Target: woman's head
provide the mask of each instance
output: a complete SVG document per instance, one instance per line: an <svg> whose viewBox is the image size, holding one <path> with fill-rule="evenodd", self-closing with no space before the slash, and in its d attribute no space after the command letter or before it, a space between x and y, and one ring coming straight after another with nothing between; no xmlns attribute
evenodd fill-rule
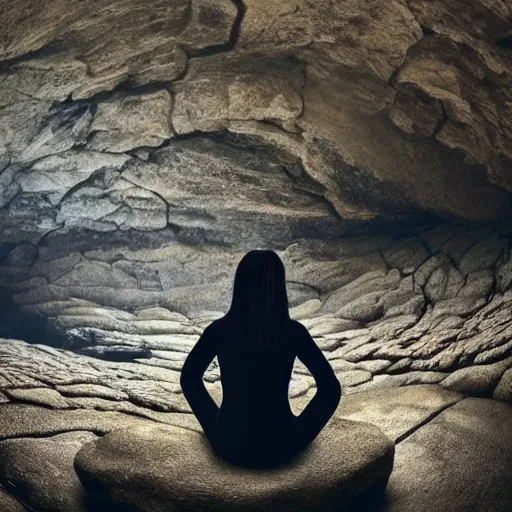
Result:
<svg viewBox="0 0 512 512"><path fill-rule="evenodd" d="M235 275L231 307L227 314L230 319L238 324L245 330L249 332L257 332L262 335L256 338L263 339L270 332L275 332L277 327L290 318L289 316L284 265L278 255L273 250L251 250L242 259L238 265Z"/></svg>

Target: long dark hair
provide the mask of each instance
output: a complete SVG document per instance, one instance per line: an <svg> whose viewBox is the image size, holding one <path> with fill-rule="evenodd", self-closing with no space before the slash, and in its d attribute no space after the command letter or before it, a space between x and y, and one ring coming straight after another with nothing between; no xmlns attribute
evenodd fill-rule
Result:
<svg viewBox="0 0 512 512"><path fill-rule="evenodd" d="M236 327L246 340L258 347L276 346L282 338L279 334L279 328L284 326L286 322L290 321L284 264L273 250L250 250L242 259L236 268L231 306L225 317L231 325Z"/></svg>

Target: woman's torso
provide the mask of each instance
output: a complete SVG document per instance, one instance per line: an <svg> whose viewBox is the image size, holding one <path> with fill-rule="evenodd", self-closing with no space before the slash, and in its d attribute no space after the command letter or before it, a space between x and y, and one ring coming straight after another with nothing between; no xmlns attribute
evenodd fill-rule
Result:
<svg viewBox="0 0 512 512"><path fill-rule="evenodd" d="M283 342L273 346L260 348L241 338L236 329L230 328L228 324L219 322L217 355L220 367L223 398L219 413L215 424L214 435L220 442L228 443L233 447L239 445L238 449L251 445L254 450L272 449L286 441L289 436L295 416L291 410L288 397L288 392L295 356L290 341L291 325L283 324L280 328L279 338Z"/></svg>

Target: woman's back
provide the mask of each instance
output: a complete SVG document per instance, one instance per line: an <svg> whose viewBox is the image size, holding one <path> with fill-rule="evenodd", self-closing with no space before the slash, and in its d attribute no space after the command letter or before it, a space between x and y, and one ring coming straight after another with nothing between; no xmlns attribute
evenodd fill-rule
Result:
<svg viewBox="0 0 512 512"><path fill-rule="evenodd" d="M242 334L225 317L209 325L209 338L219 362L223 392L222 404L207 435L213 448L227 460L245 466L264 467L278 464L290 459L309 444L325 425L339 403L341 388L330 365L303 325L292 320L280 324L276 345L256 346L241 338ZM299 358L310 370L317 382L318 392L298 418L291 411L288 395L289 385L295 357Z"/></svg>
<svg viewBox="0 0 512 512"><path fill-rule="evenodd" d="M258 347L250 345L240 338L233 329L219 323L217 353L220 368L223 397L217 421L226 429L227 423L238 427L253 436L253 441L259 435L264 435L264 431L272 429L276 432L284 427L289 427L295 418L291 410L288 397L288 390L294 362L296 355L292 348L294 325L290 322L280 327L281 343L277 346Z"/></svg>

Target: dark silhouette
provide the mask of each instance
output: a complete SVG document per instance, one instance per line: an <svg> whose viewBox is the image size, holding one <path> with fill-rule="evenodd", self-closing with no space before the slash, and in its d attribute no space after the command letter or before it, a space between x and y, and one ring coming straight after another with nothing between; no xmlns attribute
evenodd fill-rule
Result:
<svg viewBox="0 0 512 512"><path fill-rule="evenodd" d="M338 406L341 396L341 386L331 366L304 326L289 317L284 265L275 251L252 250L243 257L236 270L231 307L225 316L211 323L205 330L185 361L181 375L181 385L184 395L215 452L229 462L246 467L270 467L287 462L308 446L324 427ZM297 418L291 410L288 397L288 389L295 357L303 362L316 380L317 388L316 394ZM203 374L216 355L219 362L223 395L220 410L204 386Z"/></svg>

